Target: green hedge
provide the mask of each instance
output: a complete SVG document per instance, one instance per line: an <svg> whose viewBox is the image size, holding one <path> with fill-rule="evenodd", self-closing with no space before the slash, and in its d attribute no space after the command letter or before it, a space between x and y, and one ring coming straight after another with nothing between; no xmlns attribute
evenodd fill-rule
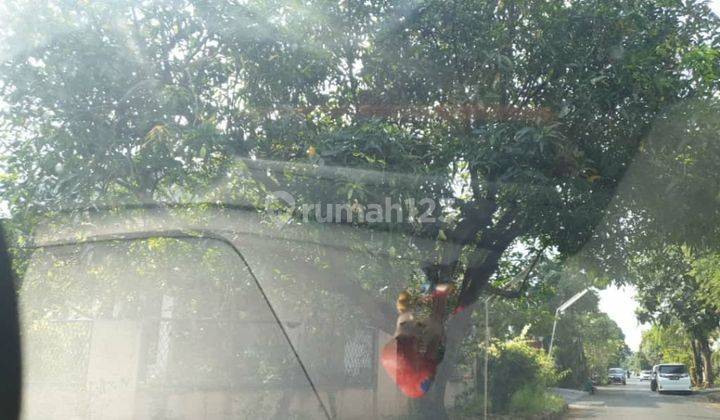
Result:
<svg viewBox="0 0 720 420"><path fill-rule="evenodd" d="M559 379L554 362L544 351L530 346L522 336L513 340L492 345L489 351L489 367L488 388L490 411L494 413L506 413L519 417L531 416L543 413L558 413L564 411L565 403L561 398L546 391L548 387L554 385ZM473 388L460 395L454 411L461 418L474 416L483 412L483 390Z"/></svg>
<svg viewBox="0 0 720 420"><path fill-rule="evenodd" d="M521 396L517 396L513 409L521 409L521 402L528 399L528 395L532 393L544 394L547 387L555 384L558 378L553 360L542 350L529 346L523 337L491 346L489 356L490 361L489 368L489 397L493 411L500 412L510 411L512 398L518 393L522 392Z"/></svg>

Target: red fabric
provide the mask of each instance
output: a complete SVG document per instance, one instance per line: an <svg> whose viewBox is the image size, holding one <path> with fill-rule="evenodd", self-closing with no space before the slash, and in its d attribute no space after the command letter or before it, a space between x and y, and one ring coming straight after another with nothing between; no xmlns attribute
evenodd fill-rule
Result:
<svg viewBox="0 0 720 420"><path fill-rule="evenodd" d="M429 389L437 370L437 361L429 358L425 355L417 351L416 339L411 337L399 337L392 340L383 347L381 358L381 362L388 375L393 379L400 390L409 397L414 398L421 398Z"/></svg>

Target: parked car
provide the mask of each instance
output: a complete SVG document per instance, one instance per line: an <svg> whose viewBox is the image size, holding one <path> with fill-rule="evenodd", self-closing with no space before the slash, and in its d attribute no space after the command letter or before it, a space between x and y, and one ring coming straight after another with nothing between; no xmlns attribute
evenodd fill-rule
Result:
<svg viewBox="0 0 720 420"><path fill-rule="evenodd" d="M652 370L642 370L640 374L640 381L650 381L652 378Z"/></svg>
<svg viewBox="0 0 720 420"><path fill-rule="evenodd" d="M690 393L692 384L687 368L684 364L675 363L671 364L662 364L656 365L653 369L653 375L651 385L651 389L660 393L671 391L683 392Z"/></svg>
<svg viewBox="0 0 720 420"><path fill-rule="evenodd" d="M612 384L614 383L619 384L626 385L626 371L621 368L610 368L609 370L608 377L609 383Z"/></svg>

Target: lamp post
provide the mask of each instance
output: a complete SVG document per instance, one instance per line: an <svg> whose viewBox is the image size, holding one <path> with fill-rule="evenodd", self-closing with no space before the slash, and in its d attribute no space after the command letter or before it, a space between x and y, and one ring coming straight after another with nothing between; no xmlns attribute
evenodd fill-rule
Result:
<svg viewBox="0 0 720 420"><path fill-rule="evenodd" d="M572 305L589 291L589 288L587 288L576 294L561 305L556 309L555 314L552 332L551 338L548 351L548 354L551 355L553 347L557 323L559 316L568 308Z"/></svg>

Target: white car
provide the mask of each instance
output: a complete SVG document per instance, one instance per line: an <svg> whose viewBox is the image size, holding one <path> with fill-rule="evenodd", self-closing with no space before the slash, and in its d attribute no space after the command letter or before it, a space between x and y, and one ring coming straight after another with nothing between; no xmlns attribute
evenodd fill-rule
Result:
<svg viewBox="0 0 720 420"><path fill-rule="evenodd" d="M640 381L651 380L652 378L652 371L650 370L642 370L640 374Z"/></svg>
<svg viewBox="0 0 720 420"><path fill-rule="evenodd" d="M688 372L687 367L683 364L659 364L654 367L652 381L655 382L655 388L660 393L670 391L690 393L692 384Z"/></svg>

